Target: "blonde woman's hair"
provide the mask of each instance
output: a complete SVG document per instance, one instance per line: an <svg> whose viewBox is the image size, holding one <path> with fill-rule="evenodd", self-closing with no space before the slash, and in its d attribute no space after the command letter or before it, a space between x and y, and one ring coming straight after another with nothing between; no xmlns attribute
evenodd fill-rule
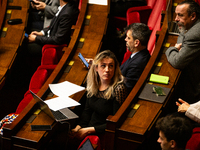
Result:
<svg viewBox="0 0 200 150"><path fill-rule="evenodd" d="M86 87L87 93L87 97L92 97L94 94L94 96L98 94L99 87L101 83L100 82L100 78L95 68L98 67L98 63L102 61L105 58L110 58L114 60L115 66L114 76L112 77L111 82L103 98L110 99L112 95L113 97L114 91L115 86L122 82L123 82L124 78L121 73L121 71L119 67L119 62L118 62L116 57L114 53L109 50L105 50L96 55L90 68L87 77L87 89Z"/></svg>

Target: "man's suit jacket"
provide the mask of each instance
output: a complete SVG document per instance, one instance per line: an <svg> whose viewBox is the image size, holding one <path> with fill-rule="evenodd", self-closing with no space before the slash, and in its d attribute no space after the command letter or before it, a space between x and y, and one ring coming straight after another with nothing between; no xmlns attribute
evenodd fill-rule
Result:
<svg viewBox="0 0 200 150"><path fill-rule="evenodd" d="M174 47L169 47L165 53L167 57L168 61L174 68L183 70L182 71L181 76L181 78L179 81L180 85L181 84L179 88L180 92L177 96L187 101L192 103L198 101L200 97L200 68L199 70L200 64L200 20L197 20L193 26L184 34L180 34L178 38L177 43L182 43L181 50L179 51Z"/></svg>
<svg viewBox="0 0 200 150"><path fill-rule="evenodd" d="M44 0L42 1L46 3L46 6L44 10L44 28L48 27L50 24L52 19L58 11L58 6L59 8L60 4L59 0Z"/></svg>
<svg viewBox="0 0 200 150"><path fill-rule="evenodd" d="M120 67L122 74L126 79L126 80L125 84L128 89L129 93L135 85L143 71L145 67L149 60L150 56L149 51L146 49L140 51L131 58L130 58L120 66Z"/></svg>
<svg viewBox="0 0 200 150"><path fill-rule="evenodd" d="M76 23L79 12L78 8L75 2L68 2L62 9L59 14L60 15L56 16L53 18L49 27L43 29L45 36L37 36L35 42L39 44L54 44L59 45L64 44L68 44L70 40L71 32L71 26ZM50 29L50 35L51 36L47 37L47 33Z"/></svg>

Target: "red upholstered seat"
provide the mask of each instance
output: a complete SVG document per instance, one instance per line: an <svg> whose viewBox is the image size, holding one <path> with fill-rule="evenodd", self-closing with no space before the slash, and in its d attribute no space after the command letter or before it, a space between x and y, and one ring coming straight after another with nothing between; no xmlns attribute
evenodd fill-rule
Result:
<svg viewBox="0 0 200 150"><path fill-rule="evenodd" d="M40 89L42 87L49 75L47 69L42 69L38 68L33 75L30 81L29 88L29 90Z"/></svg>
<svg viewBox="0 0 200 150"><path fill-rule="evenodd" d="M184 149L193 150L200 150L200 127L197 127L193 129L193 131L192 136L188 142L187 141L186 148Z"/></svg>
<svg viewBox="0 0 200 150"><path fill-rule="evenodd" d="M195 2L197 2L200 6L200 0L195 0Z"/></svg>
<svg viewBox="0 0 200 150"><path fill-rule="evenodd" d="M137 23L132 19L136 17L133 15L136 15L132 12L137 12L139 13L141 22L147 24L149 17L155 5L157 0L147 0L147 6L133 7L129 8L127 11L127 25L129 25L133 23Z"/></svg>
<svg viewBox="0 0 200 150"><path fill-rule="evenodd" d="M31 80L29 86L29 90L24 94L24 98L22 100L19 104L17 108L16 113L20 113L28 104L32 99L33 98L30 92L28 91L30 90L34 92L35 93L37 93L43 85L47 79L49 75L48 76L48 71L45 69L37 69L36 71L31 78Z"/></svg>
<svg viewBox="0 0 200 150"><path fill-rule="evenodd" d="M99 137L95 135L89 135L87 136L86 136L79 146L78 149L80 149L86 140L89 139L92 144L97 145L97 148L94 150L101 150L101 146Z"/></svg>
<svg viewBox="0 0 200 150"><path fill-rule="evenodd" d="M24 95L24 97L19 104L17 108L15 113L19 113L17 114L21 113L21 112L28 104L33 98L30 92L31 91L27 91ZM35 90L34 94L36 92L37 93Z"/></svg>
<svg viewBox="0 0 200 150"><path fill-rule="evenodd" d="M58 63L58 59L57 55L56 50L55 48L47 48L49 49L45 49L42 54L44 56L45 54L46 57L42 57L41 61L41 65L48 65L57 64Z"/></svg>
<svg viewBox="0 0 200 150"><path fill-rule="evenodd" d="M63 53L62 51L63 47L67 47L67 44L59 45L57 45L47 44L43 46L42 50L42 54L41 65L46 65L51 64L49 65L56 64L57 64L61 57L62 57Z"/></svg>
<svg viewBox="0 0 200 150"><path fill-rule="evenodd" d="M46 46L45 44L42 50L42 55L41 64L37 69L31 78L28 91L24 94L24 98L22 100L19 104L17 108L16 113L20 113L28 104L32 99L33 98L29 90L30 90L35 93L37 93L41 88L48 78L55 68L56 68L57 64L62 56L62 50L64 46L68 46L66 44L62 45L53 45L47 44Z"/></svg>
<svg viewBox="0 0 200 150"><path fill-rule="evenodd" d="M152 9L155 4L157 0L146 0L147 4L146 6L142 6L132 7L128 9L126 14L130 14L134 13L135 12L139 12L141 13L143 17L140 17L141 22L148 24L147 23L148 19ZM136 18L135 20L135 17L133 17L129 18L129 15L127 15L126 18L122 17L117 17L116 15L113 19L112 17L111 19L113 23L114 24L118 26L116 28L119 30L121 30L128 25L132 23L138 22ZM128 22L127 24L127 20L129 20Z"/></svg>

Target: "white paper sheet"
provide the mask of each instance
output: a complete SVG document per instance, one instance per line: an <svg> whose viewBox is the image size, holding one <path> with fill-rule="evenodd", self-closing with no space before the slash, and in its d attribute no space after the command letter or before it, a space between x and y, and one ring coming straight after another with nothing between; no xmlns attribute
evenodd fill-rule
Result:
<svg viewBox="0 0 200 150"><path fill-rule="evenodd" d="M50 89L54 95L58 96L58 97L47 100L45 102L49 107L51 109L55 111L68 107L71 107L80 105L81 104L69 97L69 96L74 94L85 89L84 87L77 85L67 81L63 81L65 82L54 84L49 84Z"/></svg>
<svg viewBox="0 0 200 150"><path fill-rule="evenodd" d="M55 111L68 107L71 107L80 105L80 103L78 103L78 102L74 100L69 97L61 98L63 97L55 97L57 98L53 98L49 100L45 100L45 102L49 107L51 109Z"/></svg>
<svg viewBox="0 0 200 150"><path fill-rule="evenodd" d="M62 97L67 97L74 94L75 93L76 93L85 89L84 87L77 85L67 81L65 81L60 83L54 84L49 84L50 90L56 95Z"/></svg>
<svg viewBox="0 0 200 150"><path fill-rule="evenodd" d="M107 4L107 0L88 0L88 3L91 4L105 5L109 5Z"/></svg>

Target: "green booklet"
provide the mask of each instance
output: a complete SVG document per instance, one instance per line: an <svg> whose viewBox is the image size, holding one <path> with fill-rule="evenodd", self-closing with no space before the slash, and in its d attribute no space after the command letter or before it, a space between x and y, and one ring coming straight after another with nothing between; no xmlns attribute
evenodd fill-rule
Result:
<svg viewBox="0 0 200 150"><path fill-rule="evenodd" d="M152 82L160 83L164 84L168 84L169 82L169 77L167 76L159 75L155 74L151 74L149 81Z"/></svg>

